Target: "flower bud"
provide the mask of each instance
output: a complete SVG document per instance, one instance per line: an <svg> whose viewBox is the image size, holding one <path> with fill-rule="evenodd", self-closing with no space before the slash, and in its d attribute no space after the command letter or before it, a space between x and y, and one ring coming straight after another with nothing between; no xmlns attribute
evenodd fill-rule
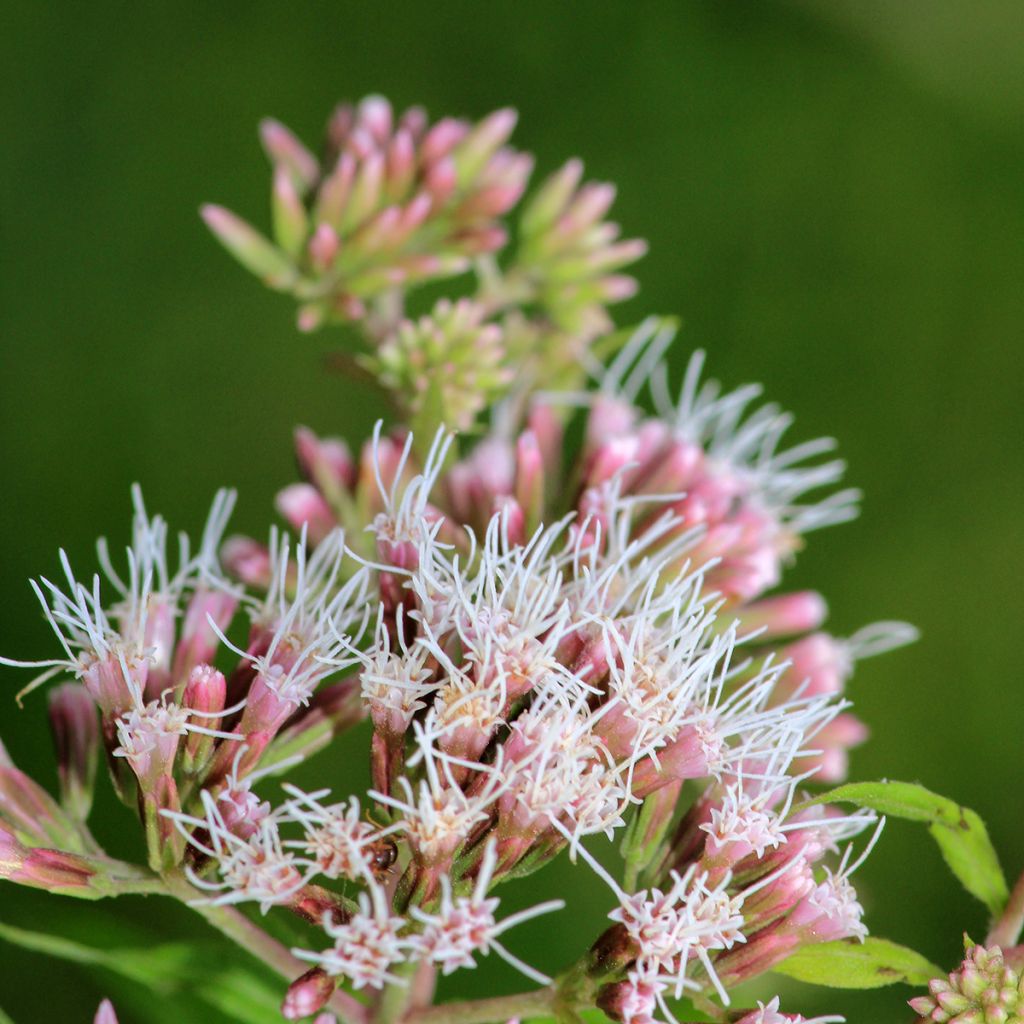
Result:
<svg viewBox="0 0 1024 1024"><path fill-rule="evenodd" d="M34 846L54 846L71 850L81 850L82 844L76 820L63 810L46 790L17 768L5 757L0 759L0 821L7 823L22 840Z"/></svg>
<svg viewBox="0 0 1024 1024"><path fill-rule="evenodd" d="M279 491L275 499L275 507L296 531L301 533L302 529L306 528L308 541L313 546L319 544L335 527L337 523L334 513L317 488L310 484L302 483L295 483Z"/></svg>
<svg viewBox="0 0 1024 1024"><path fill-rule="evenodd" d="M285 168L290 175L295 187L305 191L314 184L319 174L319 165L317 160L287 127L275 119L267 118L259 123L260 140L267 155L274 165Z"/></svg>
<svg viewBox="0 0 1024 1024"><path fill-rule="evenodd" d="M639 949L623 923L616 923L605 931L592 946L587 955L587 974L593 978L610 978L622 974L630 963L636 959Z"/></svg>
<svg viewBox="0 0 1024 1024"><path fill-rule="evenodd" d="M1020 971L1007 964L1000 947L972 945L965 936L966 955L959 969L949 974L947 978L936 978L929 982L929 995L916 997L908 1002L917 1015L921 1024L929 1022L947 1022L951 1024L1013 1024L1024 1018L1024 980Z"/></svg>
<svg viewBox="0 0 1024 1024"><path fill-rule="evenodd" d="M344 441L334 438L320 438L306 427L296 427L294 438L296 456L302 475L322 493L329 504L336 507L341 500L355 485L356 469L350 450Z"/></svg>
<svg viewBox="0 0 1024 1024"><path fill-rule="evenodd" d="M225 568L229 573L247 585L264 590L269 586L272 574L271 560L266 546L248 537L235 536L226 540L221 551L221 558Z"/></svg>
<svg viewBox="0 0 1024 1024"><path fill-rule="evenodd" d="M735 610L734 615L737 620L741 633L752 633L758 630L758 640L773 640L781 636L795 635L819 628L827 617L827 607L823 597L812 591L803 591L763 599Z"/></svg>
<svg viewBox="0 0 1024 1024"><path fill-rule="evenodd" d="M133 707L141 698L146 688L149 664L148 659L141 657L127 657L123 659L110 655L92 658L86 666L81 676L83 684L101 711L104 725L104 735L113 735L113 721L117 716Z"/></svg>
<svg viewBox="0 0 1024 1024"><path fill-rule="evenodd" d="M85 821L90 812L100 743L99 728L95 704L83 686L76 683L65 683L51 691L49 697L49 718L56 752L62 806L78 820Z"/></svg>
<svg viewBox="0 0 1024 1024"><path fill-rule="evenodd" d="M207 226L229 252L247 269L273 288L280 289L289 287L297 274L286 256L252 226L225 208L210 203L201 207L201 215Z"/></svg>
<svg viewBox="0 0 1024 1024"><path fill-rule="evenodd" d="M95 1015L93 1024L118 1024L118 1020L113 1006L109 999L105 999L100 1003Z"/></svg>
<svg viewBox="0 0 1024 1024"><path fill-rule="evenodd" d="M596 1005L612 1019L623 1024L653 1024L658 995L667 988L666 984L653 977L643 977L631 971L628 980L605 986L598 993Z"/></svg>
<svg viewBox="0 0 1024 1024"><path fill-rule="evenodd" d="M203 727L215 730L219 728L221 720L218 713L222 711L225 705L227 683L222 673L208 664L198 664L192 670L182 696L182 706L198 713L197 717ZM206 764L212 752L215 738L198 731L192 731L186 737L182 766L187 773L196 773Z"/></svg>
<svg viewBox="0 0 1024 1024"><path fill-rule="evenodd" d="M179 687L196 664L212 662L220 644L220 640L211 623L223 632L228 629L238 605L238 597L229 591L200 588L193 594L186 607L179 641L176 647L172 678Z"/></svg>
<svg viewBox="0 0 1024 1024"><path fill-rule="evenodd" d="M85 859L75 854L59 850L36 847L27 847L18 840L12 828L0 821L0 877L24 885L54 892L79 893L89 889L97 870Z"/></svg>
<svg viewBox="0 0 1024 1024"><path fill-rule="evenodd" d="M334 991L336 983L322 968L316 967L307 972L292 983L288 989L280 1011L286 1020L298 1020L311 1015L319 1010L327 1003Z"/></svg>

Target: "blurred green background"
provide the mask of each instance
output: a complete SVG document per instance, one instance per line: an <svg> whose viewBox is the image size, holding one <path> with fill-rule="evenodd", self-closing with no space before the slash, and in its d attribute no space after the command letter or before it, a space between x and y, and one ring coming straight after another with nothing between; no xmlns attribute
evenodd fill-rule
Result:
<svg viewBox="0 0 1024 1024"><path fill-rule="evenodd" d="M126 540L132 480L175 527L198 528L215 487L232 483L241 493L235 528L264 534L275 489L293 478L289 432L295 422L361 439L380 411L361 391L320 372L332 336L298 337L291 302L263 291L208 238L195 213L201 200L221 201L265 224L268 175L254 135L258 118L272 113L314 141L334 100L374 91L442 113L480 115L504 103L521 110L517 144L536 153L542 173L579 153L593 176L618 182L617 220L652 246L639 271L644 290L619 318L678 311L686 322L676 364L695 346L707 347L711 372L733 386L754 379L799 416L794 438L834 434L867 501L858 522L814 536L788 582L825 590L839 634L878 618L907 618L923 630L918 646L861 666L851 692L874 737L853 759L854 776L916 779L975 808L987 819L1010 876L1024 866L1019 789L1024 710L1021 687L1022 404L1024 76L1019 75L1024 9L1016 0L967 4L902 0L608 4L474 3L148 5L50 2L7 8L0 50L4 143L0 151L0 495L0 652L40 657L55 649L25 579L55 570L58 544L89 568L96 534ZM859 878L872 929L953 965L963 929L983 933L984 912L954 886L923 831L894 822ZM102 993L118 999L122 1021L229 1020L229 1015L186 1016L111 974L87 972L4 945L0 963L0 1005L17 1021L86 1021ZM0 885L0 921L121 945L207 933L188 912L141 899L87 906ZM545 895L565 891L577 909L514 935L510 945L555 970L590 940L608 906L602 887L564 864L539 877ZM42 693L19 712L11 697L26 677L4 669L0 730L16 761L49 783L53 776ZM791 984L790 1009L845 1012L851 1022L907 1021L906 990L826 995ZM500 963L457 976L467 992L511 991L518 982ZM106 798L98 831L116 845L131 823ZM360 783L342 758L323 763L340 790Z"/></svg>

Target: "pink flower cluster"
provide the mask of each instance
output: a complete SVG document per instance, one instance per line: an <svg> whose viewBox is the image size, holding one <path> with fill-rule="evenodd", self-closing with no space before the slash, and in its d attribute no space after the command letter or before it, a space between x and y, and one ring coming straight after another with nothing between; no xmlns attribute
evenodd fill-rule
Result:
<svg viewBox="0 0 1024 1024"><path fill-rule="evenodd" d="M206 208L207 223L245 265L300 300L302 326L352 320L364 333L360 364L395 394L405 419L358 450L300 427L295 443L302 479L281 491L276 505L299 539L272 528L269 543L223 535L235 496L220 492L195 552L184 537L172 568L164 519L150 516L136 488L132 534L123 565L99 542L100 573L81 581L62 552L63 581L32 584L61 649L41 663L34 683L69 675L50 701L62 783L59 803L0 756L0 871L11 881L93 897L115 891L168 891L216 916L244 904L302 919L305 937L285 962L298 966L281 1008L288 1020L344 1005L356 1023L398 989L433 992L433 976L470 968L492 952L559 998L598 1005L621 1024L648 1024L682 996L730 1005L730 991L810 944L867 935L851 876L875 843L881 823L853 862L850 841L875 824L874 814L825 811L806 800L808 786L845 777L848 751L867 736L843 693L856 661L913 639L909 626L881 622L842 640L822 631L826 602L815 592L776 592L807 533L855 516L857 492L835 489L844 469L826 440L783 446L790 419L748 387L729 392L701 379L703 355L694 355L675 396L665 360L675 328L653 317L601 346L614 357L602 366L594 343L612 327L605 307L633 290L618 271L643 251L604 221L614 190L581 183L581 165L570 161L525 204L511 255L501 218L521 199L533 161L507 146L515 116L503 110L474 125L410 110L397 118L383 99L336 111L319 161L276 121L263 124L263 143L274 165L273 244L222 208ZM503 915L495 885L527 876L562 853L597 873L610 888L609 926L555 982L504 944L506 931L562 907L561 899ZM104 855L86 828L98 755L104 754L116 791L138 814L148 853L146 865L123 865ZM335 779L311 789L269 783L333 742L356 746L368 719L370 787L333 794ZM404 311L410 286L465 270L472 262L478 290L413 320ZM592 852L602 836L619 842L625 858L617 879ZM741 1017L743 1024L791 1022L774 1001Z"/></svg>

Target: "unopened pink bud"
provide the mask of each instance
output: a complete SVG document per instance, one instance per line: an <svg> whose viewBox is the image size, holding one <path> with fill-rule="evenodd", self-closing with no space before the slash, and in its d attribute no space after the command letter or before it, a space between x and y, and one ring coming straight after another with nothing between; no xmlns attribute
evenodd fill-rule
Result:
<svg viewBox="0 0 1024 1024"><path fill-rule="evenodd" d="M802 591L763 599L739 608L733 612L742 633L759 631L758 640L773 640L779 637L803 633L820 627L827 617L828 610L824 597L812 591Z"/></svg>
<svg viewBox="0 0 1024 1024"><path fill-rule="evenodd" d="M195 665L212 662L221 643L213 624L222 632L227 630L233 618L238 605L238 596L226 590L210 590L201 587L192 595L186 608L180 636L176 650L172 676L179 686Z"/></svg>
<svg viewBox="0 0 1024 1024"><path fill-rule="evenodd" d="M524 545L527 539L526 526L526 517L522 507L512 496L501 496L496 499L492 508L492 514L501 516L503 526L511 545Z"/></svg>
<svg viewBox="0 0 1024 1024"><path fill-rule="evenodd" d="M805 697L840 694L853 669L853 662L839 641L825 633L814 633L784 647L780 652L781 656L789 660L790 664L780 679L775 692L779 700L787 699L798 692Z"/></svg>
<svg viewBox="0 0 1024 1024"><path fill-rule="evenodd" d="M605 302L611 304L628 300L637 294L640 285L635 278L627 275L609 275L602 278L599 283L600 299Z"/></svg>
<svg viewBox="0 0 1024 1024"><path fill-rule="evenodd" d="M386 155L386 195L393 201L403 199L414 179L416 156L415 145L411 132L401 127L395 134L388 147Z"/></svg>
<svg viewBox="0 0 1024 1024"><path fill-rule="evenodd" d="M182 695L182 705L197 712L197 721L205 728L216 729L220 727L221 720L218 713L225 707L227 685L224 675L209 664L199 664L192 669ZM213 749L214 737L192 730L186 737L183 759L183 766L186 772L194 772L207 761Z"/></svg>
<svg viewBox="0 0 1024 1024"><path fill-rule="evenodd" d="M217 714L225 707L226 683L224 674L209 664L199 664L192 669L185 687L182 700L184 706L199 712L211 722L218 722ZM216 728L215 724L210 728Z"/></svg>
<svg viewBox="0 0 1024 1024"><path fill-rule="evenodd" d="M675 494L685 491L691 484L698 472L703 468L704 454L701 446L685 440L673 440L663 450L643 460L645 466L639 473L633 489L636 493L651 494Z"/></svg>
<svg viewBox="0 0 1024 1024"><path fill-rule="evenodd" d="M834 783L844 781L848 774L848 751L866 741L869 735L869 728L853 714L840 714L815 734L810 744L822 752L794 761L793 770L799 773L814 771L814 781L821 783Z"/></svg>
<svg viewBox="0 0 1024 1024"><path fill-rule="evenodd" d="M104 999L100 1004L95 1015L93 1024L118 1024L118 1020L113 1006L109 999Z"/></svg>
<svg viewBox="0 0 1024 1024"><path fill-rule="evenodd" d="M644 978L631 974L628 980L605 986L600 990L595 1004L612 1019L623 1024L653 1024L657 1005L658 995L667 988L667 984L654 978Z"/></svg>
<svg viewBox="0 0 1024 1024"><path fill-rule="evenodd" d="M643 797L674 780L703 778L710 774L711 766L717 755L721 753L722 741L709 726L700 723L684 726L673 740L657 752L658 765L650 756L639 763L634 775L634 794Z"/></svg>
<svg viewBox="0 0 1024 1024"><path fill-rule="evenodd" d="M62 806L79 820L84 821L90 812L100 741L100 734L95 704L83 686L76 683L65 683L51 691L49 698L49 717L57 758Z"/></svg>
<svg viewBox="0 0 1024 1024"><path fill-rule="evenodd" d="M208 204L201 207L201 214L208 227L229 252L247 269L261 278L271 287L288 288L295 276L294 268L284 254L250 225L223 207Z"/></svg>
<svg viewBox="0 0 1024 1024"><path fill-rule="evenodd" d="M465 122L452 118L444 118L435 123L426 134L420 147L422 158L426 164L431 165L447 155L466 135L468 128Z"/></svg>
<svg viewBox="0 0 1024 1024"><path fill-rule="evenodd" d="M337 233L329 224L320 223L316 228L310 240L308 248L310 259L316 269L324 271L330 268L339 250L340 245Z"/></svg>
<svg viewBox="0 0 1024 1024"><path fill-rule="evenodd" d="M279 491L275 499L275 506L279 512L298 533L306 528L308 541L313 546L319 544L335 527L337 523L334 513L321 494L313 485L304 483L294 483Z"/></svg>
<svg viewBox="0 0 1024 1024"><path fill-rule="evenodd" d="M318 223L326 223L336 229L341 226L344 214L351 192L358 164L353 154L346 152L340 155L334 169L321 185L314 211L314 216Z"/></svg>
<svg viewBox="0 0 1024 1024"><path fill-rule="evenodd" d="M272 199L273 227L275 240L284 252L294 257L300 253L308 235L308 215L289 171L283 167L277 167L274 176Z"/></svg>
<svg viewBox="0 0 1024 1024"><path fill-rule="evenodd" d="M529 236L538 235L551 227L564 210L579 184L584 170L581 160L572 159L547 179L526 206L522 218L522 227L525 234Z"/></svg>
<svg viewBox="0 0 1024 1024"><path fill-rule="evenodd" d="M488 225L488 226L460 231L457 236L458 244L463 251L472 254L481 254L495 251L501 248L507 242L507 233L504 228L497 225Z"/></svg>
<svg viewBox="0 0 1024 1024"><path fill-rule="evenodd" d="M518 116L515 110L508 107L494 112L479 122L459 144L453 155L458 171L458 180L461 185L472 181L496 151L507 141L515 126Z"/></svg>
<svg viewBox="0 0 1024 1024"><path fill-rule="evenodd" d="M633 406L618 398L599 394L595 399L587 420L585 445L588 455L596 450L603 444L613 439L624 435L632 430L637 418L637 412Z"/></svg>
<svg viewBox="0 0 1024 1024"><path fill-rule="evenodd" d="M274 164L284 166L291 175L297 185L307 190L314 184L319 174L319 165L317 160L289 129L278 121L268 118L260 122L259 129L260 138L267 155Z"/></svg>
<svg viewBox="0 0 1024 1024"><path fill-rule="evenodd" d="M63 848L78 848L79 836L75 822L61 808L45 789L11 763L0 764L0 820L5 821L27 841L34 845L57 846Z"/></svg>
<svg viewBox="0 0 1024 1024"><path fill-rule="evenodd" d="M117 657L111 655L91 661L82 674L82 682L100 709L105 721L134 706L145 692L149 664L146 658L127 658L123 661Z"/></svg>
<svg viewBox="0 0 1024 1024"><path fill-rule="evenodd" d="M557 231L559 239L573 240L602 218L614 202L616 190L612 184L591 182L584 185L578 193L558 222Z"/></svg>
<svg viewBox="0 0 1024 1024"><path fill-rule="evenodd" d="M561 469L564 440L564 432L562 422L552 405L545 402L534 402L530 407L527 418L527 426L534 436L543 460L544 473L551 477L555 477Z"/></svg>
<svg viewBox="0 0 1024 1024"><path fill-rule="evenodd" d="M771 969L791 955L802 944L799 937L792 933L779 931L773 926L759 932L744 944L737 944L715 958L715 969L724 987L730 988L756 977Z"/></svg>
<svg viewBox="0 0 1024 1024"><path fill-rule="evenodd" d="M352 186L339 228L343 232L348 232L362 224L378 207L381 198L384 173L384 156L378 152L374 152L358 163Z"/></svg>
<svg viewBox="0 0 1024 1024"><path fill-rule="evenodd" d="M434 209L441 207L451 195L456 186L457 176L454 164L451 159L446 157L429 167L424 178L424 183L427 193L430 195Z"/></svg>
<svg viewBox="0 0 1024 1024"><path fill-rule="evenodd" d="M610 439L604 443L592 453L586 483L590 488L610 481L625 468L636 464L638 447L636 438L629 435Z"/></svg>
<svg viewBox="0 0 1024 1024"><path fill-rule="evenodd" d="M335 989L335 982L322 968L313 968L290 985L282 1005L281 1011L284 1018L288 1020L298 1020L317 1012L327 1003Z"/></svg>
<svg viewBox="0 0 1024 1024"><path fill-rule="evenodd" d="M235 536L226 540L221 551L221 559L227 571L242 582L255 588L266 589L270 582L272 569L269 553L266 546L248 537Z"/></svg>
<svg viewBox="0 0 1024 1024"><path fill-rule="evenodd" d="M393 111L390 103L385 97L375 94L371 94L362 99L357 108L357 117L359 125L371 134L375 140L382 143L387 140L391 133L393 121Z"/></svg>
<svg viewBox="0 0 1024 1024"><path fill-rule="evenodd" d="M30 887L56 891L82 889L89 888L92 879L96 873L94 868L82 857L60 850L24 846L7 824L0 822L0 877Z"/></svg>
<svg viewBox="0 0 1024 1024"><path fill-rule="evenodd" d="M514 489L515 499L525 515L527 529L532 531L539 525L543 518L545 494L545 475L543 457L536 435L532 430L526 430L517 438L516 447L515 478Z"/></svg>
<svg viewBox="0 0 1024 1024"><path fill-rule="evenodd" d="M307 480L319 489L329 503L337 504L341 496L355 485L356 475L355 463L346 442L336 438L320 438L308 428L300 426L295 429L294 442L300 470Z"/></svg>
<svg viewBox="0 0 1024 1024"><path fill-rule="evenodd" d="M171 660L175 645L177 608L173 603L156 593L150 600L147 610L146 623L143 645L147 655L148 666L145 693L145 699L157 699L171 685Z"/></svg>

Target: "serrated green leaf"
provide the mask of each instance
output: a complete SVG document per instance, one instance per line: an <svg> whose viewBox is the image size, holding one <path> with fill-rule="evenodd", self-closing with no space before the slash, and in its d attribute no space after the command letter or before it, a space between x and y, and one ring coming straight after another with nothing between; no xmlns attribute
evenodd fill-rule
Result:
<svg viewBox="0 0 1024 1024"><path fill-rule="evenodd" d="M843 940L806 946L775 967L773 971L798 980L827 987L850 989L871 989L899 983L921 986L944 972L915 951L885 939L869 937L862 943L852 940Z"/></svg>
<svg viewBox="0 0 1024 1024"><path fill-rule="evenodd" d="M1009 890L996 853L983 822L977 813L933 792L918 784L883 781L879 782L846 784L808 801L804 806L825 803L849 802L888 815L925 823L937 843L945 861L965 889L985 904L994 917L1001 913L1008 898Z"/></svg>

